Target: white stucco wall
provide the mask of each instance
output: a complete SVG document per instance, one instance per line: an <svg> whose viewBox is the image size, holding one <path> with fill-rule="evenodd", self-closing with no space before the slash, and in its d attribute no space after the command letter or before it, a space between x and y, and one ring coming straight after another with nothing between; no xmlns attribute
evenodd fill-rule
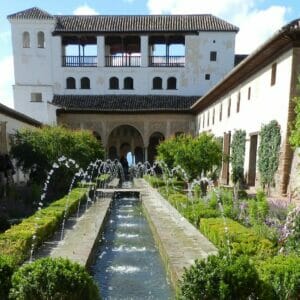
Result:
<svg viewBox="0 0 300 300"><path fill-rule="evenodd" d="M197 115L197 132L208 131L217 136L223 136L224 132L231 131L232 135L235 130L241 129L245 130L247 135L245 163L245 173L247 173L249 165L250 139L250 134L257 133L260 131L262 124L266 124L273 120L277 120L280 125L281 130L282 144L285 142L285 138L288 126L287 122L290 97L292 66L292 50L286 52L258 72L253 75L241 84L237 86L219 99L205 110ZM277 63L276 81L275 85L271 86L271 71L273 63ZM229 97L231 100L231 111L229 118L227 114ZM237 114L237 100L240 91L240 110ZM220 106L222 102L222 121L219 120ZM212 124L213 109L215 109L215 125ZM248 101L248 88L251 87L251 97ZM209 127L207 124L208 112L210 116ZM203 118L205 115L205 124L203 128Z"/></svg>
<svg viewBox="0 0 300 300"><path fill-rule="evenodd" d="M234 63L235 32L201 32L197 35L185 35L185 67L148 67L147 62L149 53L148 36L144 34L141 38L142 67L104 67L104 40L102 36L97 36L98 62L98 67L62 67L62 60L63 48L60 36L52 36L56 21L50 20L31 20L13 19L11 23L15 75L14 96L14 104L16 109L40 121L51 124L56 122L56 115L48 112L48 102L52 101L54 94L72 94L85 95L108 94L129 94L145 95L149 94L170 95L202 95L225 76L232 68ZM113 76L119 77L120 90L109 90L109 78ZM129 76L134 79L134 90L123 90L123 79ZM163 90L152 90L152 79L158 76L163 79ZM45 34L45 48L37 48L37 33L42 30ZM25 31L30 33L31 43L30 48L23 48L22 36ZM177 90L167 90L167 81L168 77L175 77L177 81ZM76 90L66 89L66 77L74 77L76 81ZM91 89L80 89L80 81L81 77L89 77ZM42 103L31 102L31 95L33 93L42 93ZM217 61L210 61L210 51L217 51ZM205 80L205 74L210 74L210 80Z"/></svg>

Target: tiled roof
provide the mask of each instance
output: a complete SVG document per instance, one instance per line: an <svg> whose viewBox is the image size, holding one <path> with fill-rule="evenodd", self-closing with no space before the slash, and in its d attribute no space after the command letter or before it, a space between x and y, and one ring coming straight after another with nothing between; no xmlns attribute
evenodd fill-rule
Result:
<svg viewBox="0 0 300 300"><path fill-rule="evenodd" d="M28 9L12 14L8 16L8 19L54 19L55 17L47 12L36 7L34 7L29 9Z"/></svg>
<svg viewBox="0 0 300 300"><path fill-rule="evenodd" d="M190 112L190 108L199 98L199 96L180 96L158 95L54 95L52 103L66 110L92 111L105 112L178 112Z"/></svg>
<svg viewBox="0 0 300 300"><path fill-rule="evenodd" d="M82 16L56 16L57 20L57 25L55 31L56 33L63 32L176 32L214 31L230 31L237 32L239 28L223 20L212 15L206 14L208 15L136 15L110 16L106 15Z"/></svg>
<svg viewBox="0 0 300 300"><path fill-rule="evenodd" d="M34 7L29 9L12 14L8 16L8 19L55 19L57 23L56 24L55 33L66 32L186 32L209 31L228 31L237 32L239 28L221 19L209 14L195 15L88 15L84 16L78 15L52 15L36 7Z"/></svg>

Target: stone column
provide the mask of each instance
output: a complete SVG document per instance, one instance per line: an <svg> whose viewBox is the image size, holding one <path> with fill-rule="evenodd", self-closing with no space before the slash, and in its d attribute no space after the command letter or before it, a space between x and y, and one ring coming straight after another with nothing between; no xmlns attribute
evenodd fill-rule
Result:
<svg viewBox="0 0 300 300"><path fill-rule="evenodd" d="M148 36L144 35L142 35L141 38L141 66L144 67L148 67L149 53Z"/></svg>
<svg viewBox="0 0 300 300"><path fill-rule="evenodd" d="M148 159L148 147L144 147L144 161L145 163Z"/></svg>
<svg viewBox="0 0 300 300"><path fill-rule="evenodd" d="M97 36L97 66L100 67L104 67L105 65L105 40L104 36Z"/></svg>

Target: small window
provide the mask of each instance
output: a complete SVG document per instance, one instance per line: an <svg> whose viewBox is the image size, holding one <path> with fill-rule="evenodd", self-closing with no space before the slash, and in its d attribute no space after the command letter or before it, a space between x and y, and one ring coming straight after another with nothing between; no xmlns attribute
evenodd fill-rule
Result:
<svg viewBox="0 0 300 300"><path fill-rule="evenodd" d="M154 77L156 78L153 78L153 89L156 90L161 90L162 88L162 78L158 77Z"/></svg>
<svg viewBox="0 0 300 300"><path fill-rule="evenodd" d="M42 102L42 93L31 93L31 102Z"/></svg>
<svg viewBox="0 0 300 300"><path fill-rule="evenodd" d="M271 75L271 86L275 85L276 81L276 79L277 65L275 62L272 66Z"/></svg>
<svg viewBox="0 0 300 300"><path fill-rule="evenodd" d="M251 98L251 87L248 87L248 100L252 99Z"/></svg>
<svg viewBox="0 0 300 300"><path fill-rule="evenodd" d="M177 81L175 77L170 77L169 79L168 77L167 84L167 89L171 90L175 90L177 87L176 88L177 82Z"/></svg>
<svg viewBox="0 0 300 300"><path fill-rule="evenodd" d="M237 103L236 112L239 113L240 109L240 107L241 95L239 91L237 98Z"/></svg>
<svg viewBox="0 0 300 300"><path fill-rule="evenodd" d="M134 88L133 81L134 80L130 77L126 77L124 80L124 89L131 90Z"/></svg>
<svg viewBox="0 0 300 300"><path fill-rule="evenodd" d="M203 119L202 128L206 127L205 126L205 113L203 113Z"/></svg>
<svg viewBox="0 0 300 300"><path fill-rule="evenodd" d="M119 88L119 79L116 77L111 77L109 80L109 89L116 90L120 89Z"/></svg>
<svg viewBox="0 0 300 300"><path fill-rule="evenodd" d="M205 80L210 80L210 74L205 74Z"/></svg>
<svg viewBox="0 0 300 300"><path fill-rule="evenodd" d="M209 128L210 122L210 112L208 112L207 115L207 125Z"/></svg>
<svg viewBox="0 0 300 300"><path fill-rule="evenodd" d="M228 101L228 106L227 115L229 119L231 112L231 98L229 98Z"/></svg>
<svg viewBox="0 0 300 300"><path fill-rule="evenodd" d="M214 125L215 121L215 108L213 108L212 119L212 125Z"/></svg>
<svg viewBox="0 0 300 300"><path fill-rule="evenodd" d="M45 48L45 41L44 32L40 31L41 32L38 32L37 36L38 44L38 48Z"/></svg>
<svg viewBox="0 0 300 300"><path fill-rule="evenodd" d="M222 102L220 105L219 117L219 121L222 121Z"/></svg>
<svg viewBox="0 0 300 300"><path fill-rule="evenodd" d="M210 54L210 61L216 61L217 59L217 52L215 51L211 51Z"/></svg>
<svg viewBox="0 0 300 300"><path fill-rule="evenodd" d="M76 89L76 83L75 78L71 77L68 77L66 80L66 88L69 89Z"/></svg>
<svg viewBox="0 0 300 300"><path fill-rule="evenodd" d="M90 89L90 79L88 77L85 77L81 78L81 89Z"/></svg>
<svg viewBox="0 0 300 300"><path fill-rule="evenodd" d="M200 115L198 120L199 130L201 129L201 117Z"/></svg>
<svg viewBox="0 0 300 300"><path fill-rule="evenodd" d="M30 36L29 32L23 32L23 48L30 48Z"/></svg>

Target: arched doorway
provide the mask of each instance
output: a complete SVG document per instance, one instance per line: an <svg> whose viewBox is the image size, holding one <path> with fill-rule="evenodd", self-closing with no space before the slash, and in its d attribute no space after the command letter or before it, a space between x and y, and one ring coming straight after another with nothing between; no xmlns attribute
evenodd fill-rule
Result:
<svg viewBox="0 0 300 300"><path fill-rule="evenodd" d="M164 141L165 139L163 134L159 132L155 132L150 136L149 140L148 155L148 160L150 163L151 165L154 162L157 154L157 146L158 146L160 142Z"/></svg>
<svg viewBox="0 0 300 300"><path fill-rule="evenodd" d="M130 125L120 125L112 130L108 138L108 144L107 149L111 149L113 146L116 150L116 158L120 159L123 158L127 158L129 164L137 162L136 157L136 148L142 149L142 159L143 157L143 153L144 145L142 137L139 131L134 127ZM141 156L139 151L138 156L138 160L140 160ZM111 159L110 155L110 151L108 151L108 158Z"/></svg>

